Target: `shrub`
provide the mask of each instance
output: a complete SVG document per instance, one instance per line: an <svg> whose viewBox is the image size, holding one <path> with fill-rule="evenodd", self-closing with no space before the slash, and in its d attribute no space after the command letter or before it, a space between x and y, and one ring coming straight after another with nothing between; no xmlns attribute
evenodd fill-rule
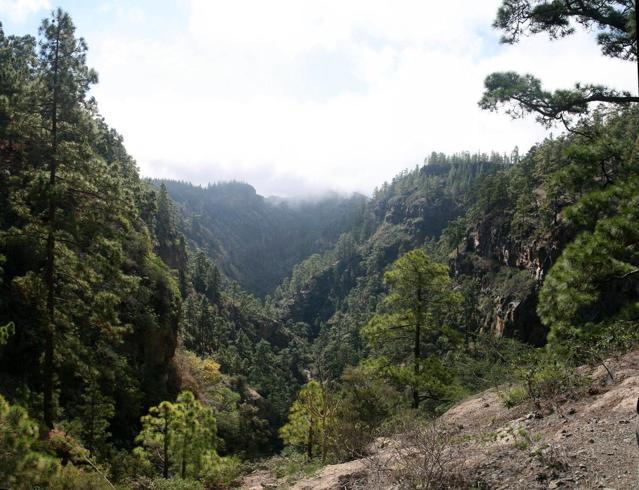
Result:
<svg viewBox="0 0 639 490"><path fill-rule="evenodd" d="M556 404L571 398L574 398L584 391L587 384L587 379L573 368L558 360L551 358L543 358L535 365L524 372L525 386L527 391L528 397L538 405L544 401Z"/></svg>
<svg viewBox="0 0 639 490"><path fill-rule="evenodd" d="M140 477L128 482L127 489L136 490L204 490L205 488L203 484L195 480L189 479L174 478L166 479L159 477L152 478L146 477Z"/></svg>
<svg viewBox="0 0 639 490"><path fill-rule="evenodd" d="M524 402L528 397L528 393L525 388L520 385L516 385L509 388L505 392L500 392L500 396L505 406L510 409Z"/></svg>
<svg viewBox="0 0 639 490"><path fill-rule="evenodd" d="M242 473L243 467L241 460L237 456L220 457L215 454L211 454L205 457L204 465L204 469L202 473L202 477L208 489L224 489L231 488L234 483L238 480Z"/></svg>
<svg viewBox="0 0 639 490"><path fill-rule="evenodd" d="M491 333L472 334L472 339L465 349L460 349L454 353L454 366L461 383L467 391L474 393L505 384L514 384L518 381L517 370L521 365L521 360L532 357L535 348L511 338L498 337Z"/></svg>
<svg viewBox="0 0 639 490"><path fill-rule="evenodd" d="M542 349L533 349L523 353L519 359L513 362L512 367L515 377L515 381L525 390L526 398L532 401L538 409L548 404L556 407L569 399L575 399L583 393L588 383L588 378L581 374L561 356L555 352Z"/></svg>
<svg viewBox="0 0 639 490"><path fill-rule="evenodd" d="M308 476L313 474L324 465L319 459L315 459L308 461L304 454L294 448L289 446L282 451L281 455L275 456L266 461L266 468L279 479L284 479L294 480L301 476Z"/></svg>
<svg viewBox="0 0 639 490"><path fill-rule="evenodd" d="M558 446L547 444L542 447L538 448L533 454L543 466L551 470L555 473L559 473L565 471L570 468L570 464L568 458L564 449Z"/></svg>
<svg viewBox="0 0 639 490"><path fill-rule="evenodd" d="M445 427L414 419L407 419L393 431L397 431L389 443L389 449L367 459L369 470L363 481L352 482L352 488L370 489L405 488L436 489L443 488L473 488L473 482L467 477L464 466L466 457L458 448L452 448L450 444L451 432Z"/></svg>
<svg viewBox="0 0 639 490"><path fill-rule="evenodd" d="M66 490L70 489L79 490L113 490L113 486L101 475L91 470L86 471L75 466L69 463L62 467L48 483L47 489L52 490Z"/></svg>

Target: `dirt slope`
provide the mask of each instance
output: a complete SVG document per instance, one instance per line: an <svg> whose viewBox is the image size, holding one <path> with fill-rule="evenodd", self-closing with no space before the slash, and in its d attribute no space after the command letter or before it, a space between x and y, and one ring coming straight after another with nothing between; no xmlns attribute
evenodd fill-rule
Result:
<svg viewBox="0 0 639 490"><path fill-rule="evenodd" d="M439 419L439 424L451 428L451 450L464 459L463 472L487 489L637 489L639 454L635 433L636 405L639 394L639 350L607 362L616 379L612 382L603 367L586 371L592 377L592 385L582 397L576 400L563 401L552 408L546 407L540 409L527 404L510 409L506 409L497 390L489 390L466 400L452 408ZM291 488L297 490L324 490L362 488L362 476L371 469L370 458L325 467L316 475L288 486L266 474L252 475L245 480L243 488L258 490L264 488ZM384 461L387 449L380 449L374 457Z"/></svg>

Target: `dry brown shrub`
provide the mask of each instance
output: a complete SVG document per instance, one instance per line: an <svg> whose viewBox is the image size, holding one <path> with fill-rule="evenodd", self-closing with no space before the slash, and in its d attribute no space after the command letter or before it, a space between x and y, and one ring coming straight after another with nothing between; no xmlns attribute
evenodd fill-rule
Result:
<svg viewBox="0 0 639 490"><path fill-rule="evenodd" d="M433 423L412 420L408 420L401 423L392 437L385 440L375 454L367 458L367 473L344 488L377 490L386 489L416 489L433 490L478 488L468 475L466 464L467 457L458 445L452 445L453 431L444 426Z"/></svg>

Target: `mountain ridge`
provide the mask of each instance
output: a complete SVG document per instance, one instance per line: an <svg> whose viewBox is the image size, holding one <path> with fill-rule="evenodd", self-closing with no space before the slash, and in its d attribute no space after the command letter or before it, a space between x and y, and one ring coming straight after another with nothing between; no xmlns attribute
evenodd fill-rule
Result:
<svg viewBox="0 0 639 490"><path fill-rule="evenodd" d="M286 275L290 274L294 265L314 253L322 252L334 245L339 235L357 223L359 213L367 198L359 194L344 196L334 193L318 199L306 200L263 197L249 184L235 181L213 184L203 187L184 182L165 180L150 180L157 187L164 184L182 216L184 222L182 232L208 255L228 277L238 282L243 288L260 297L270 294Z"/></svg>

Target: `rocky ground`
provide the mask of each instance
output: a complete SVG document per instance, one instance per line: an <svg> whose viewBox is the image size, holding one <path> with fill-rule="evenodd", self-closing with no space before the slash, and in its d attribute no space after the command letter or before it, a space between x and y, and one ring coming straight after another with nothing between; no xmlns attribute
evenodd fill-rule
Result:
<svg viewBox="0 0 639 490"><path fill-rule="evenodd" d="M616 359L611 359L606 363L614 375L614 382L603 367L583 371L593 381L578 399L558 399L555 403L540 407L526 403L510 409L505 407L499 390L489 390L459 403L440 418L437 425L447 428L450 435L449 450L461 463L462 472L479 488L494 489L637 489L639 456L635 431L636 407L639 390L639 350ZM380 443L372 457L324 467L316 475L291 483L276 479L265 470L246 476L242 488L256 490L267 488L303 490L322 490L366 488L366 476L392 458L393 448Z"/></svg>

